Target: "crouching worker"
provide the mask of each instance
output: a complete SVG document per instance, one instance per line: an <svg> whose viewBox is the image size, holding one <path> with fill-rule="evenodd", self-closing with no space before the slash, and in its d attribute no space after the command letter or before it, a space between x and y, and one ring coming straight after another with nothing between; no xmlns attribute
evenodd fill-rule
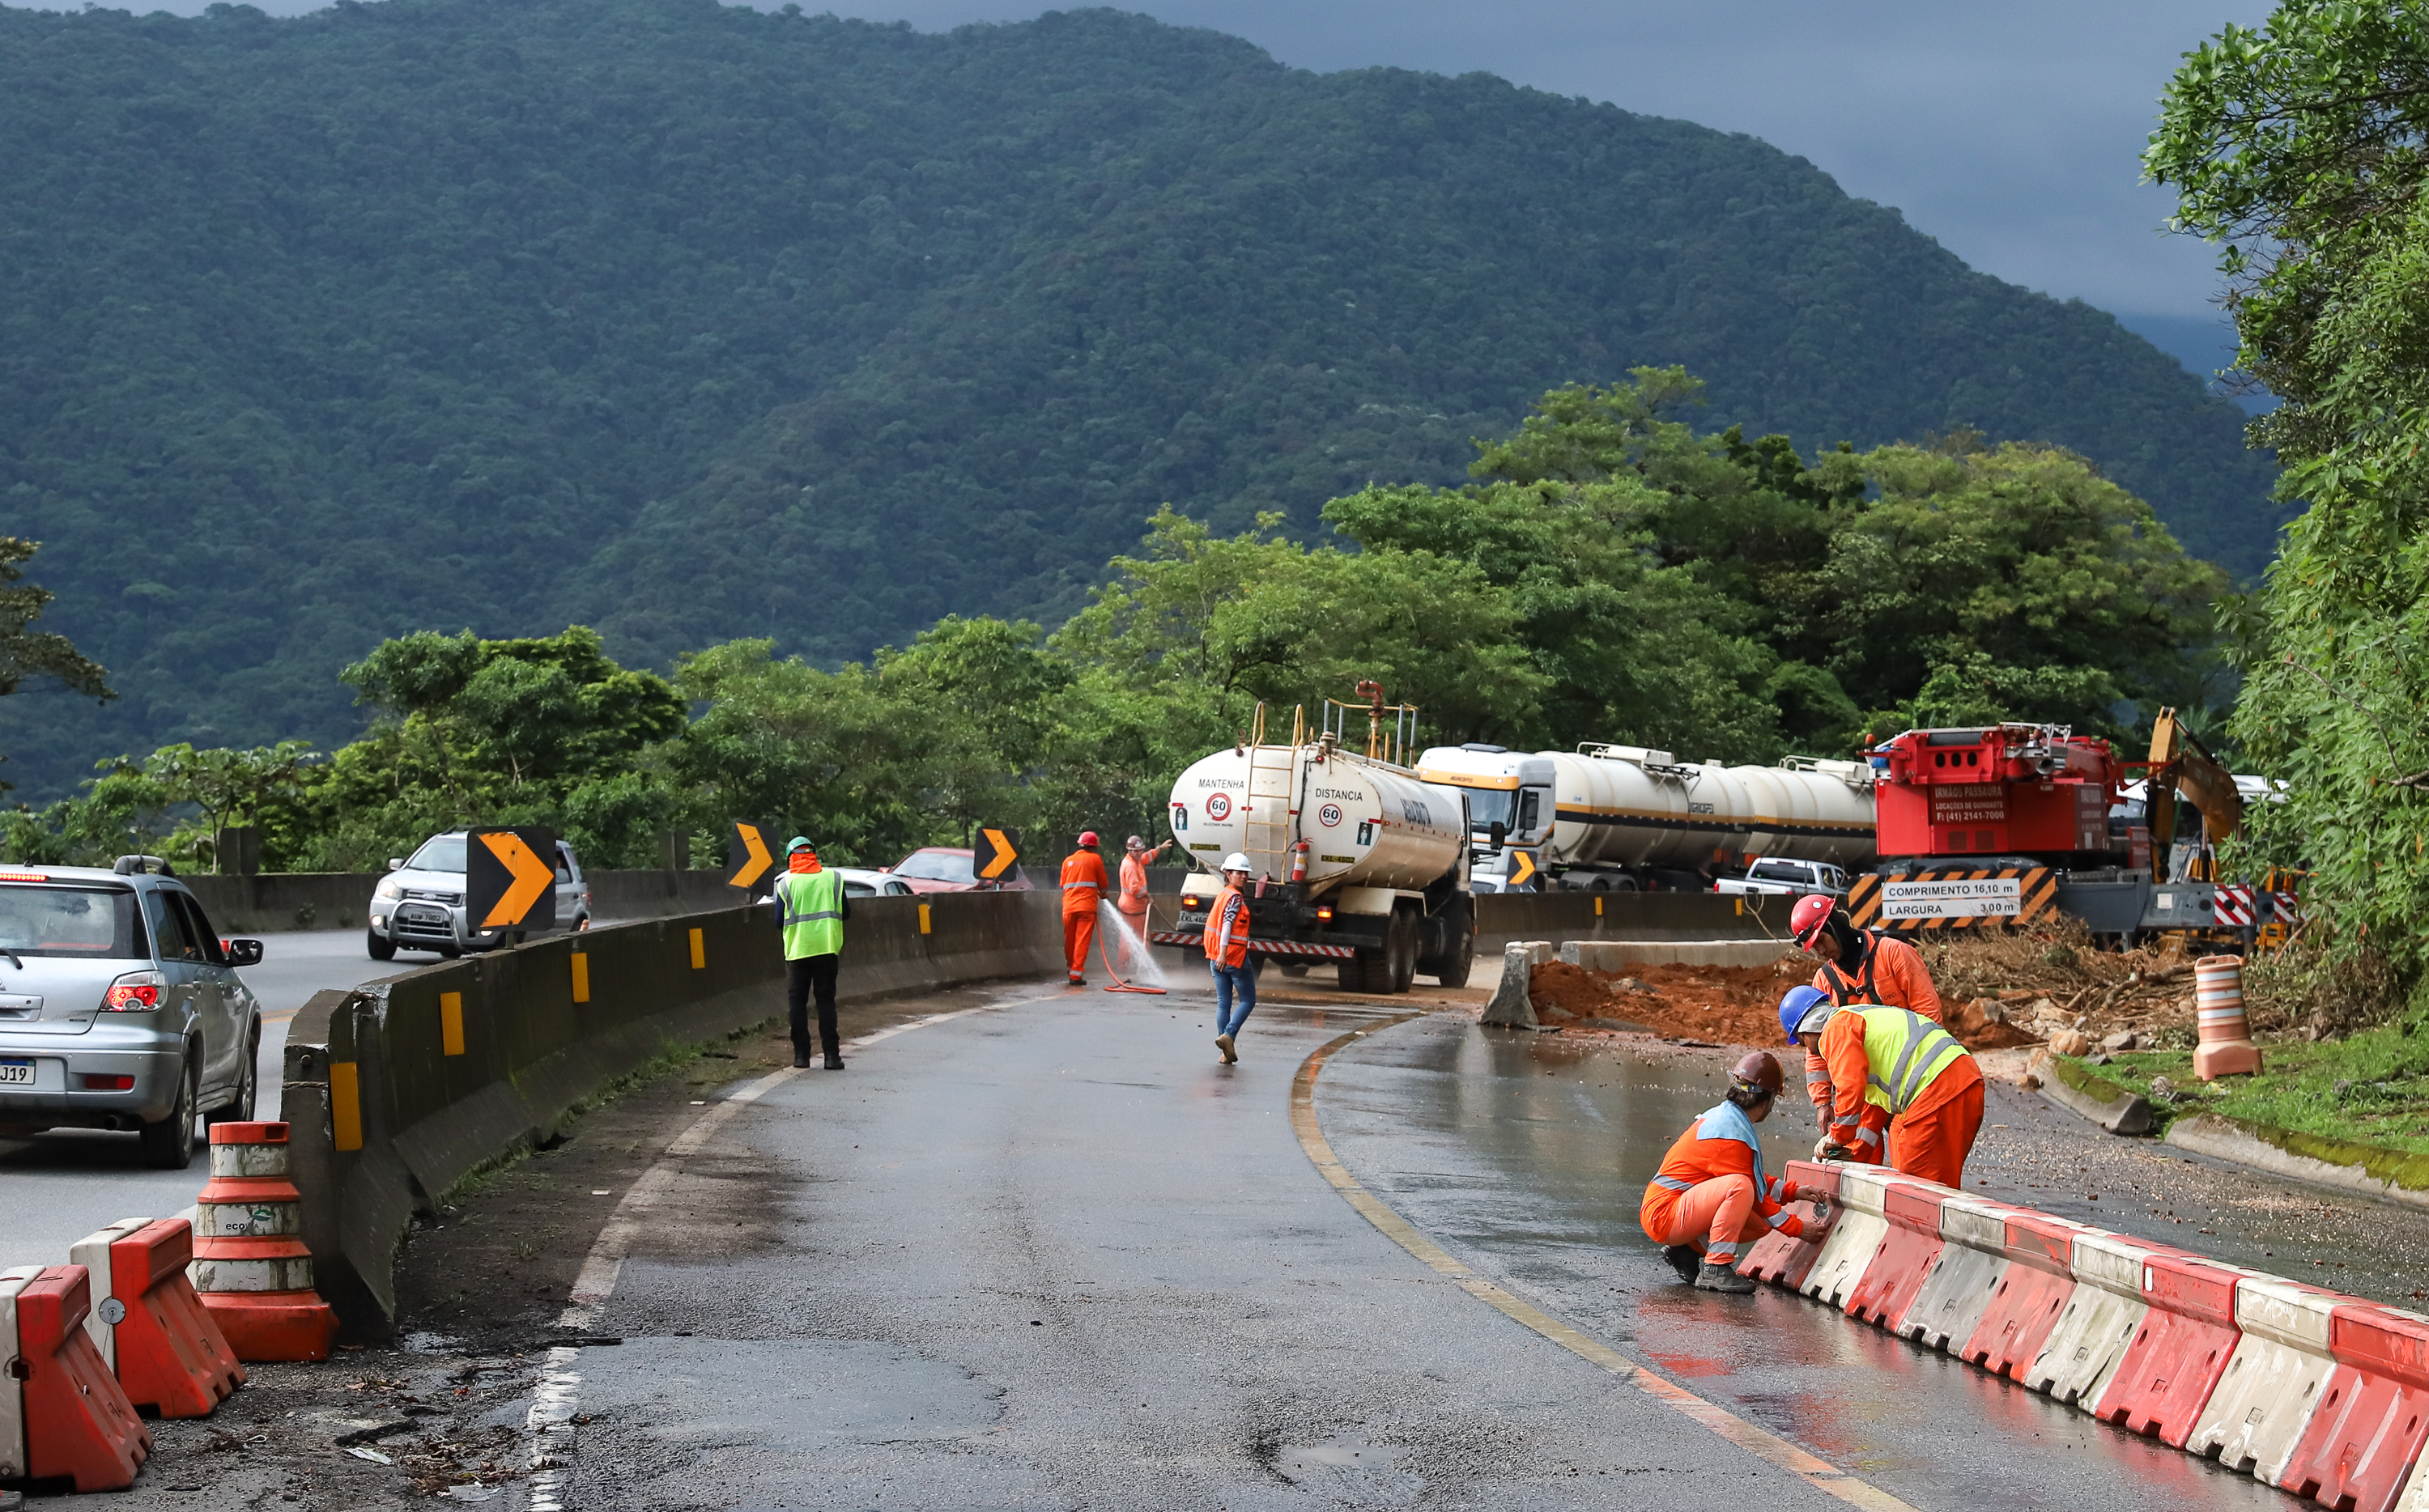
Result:
<svg viewBox="0 0 2429 1512"><path fill-rule="evenodd" d="M1862 1150L1873 1128L1887 1125L1886 1163L1894 1170L1956 1189L1962 1187L1963 1168L1982 1124L1985 1103L1984 1080L1971 1054L1941 1027L1908 1009L1859 1005L1838 1006L1826 1001L1814 1005L1795 1027L1793 1038L1826 1060L1834 1096L1826 1138L1836 1149Z"/></svg>
<svg viewBox="0 0 2429 1512"><path fill-rule="evenodd" d="M1804 1231L1801 1218L1782 1212L1784 1203L1800 1199L1827 1201L1824 1189L1800 1187L1765 1174L1755 1124L1767 1118L1783 1085L1781 1067L1771 1054L1756 1051L1736 1063L1725 1101L1704 1113L1673 1144L1644 1195L1639 1216L1646 1235L1664 1247L1664 1258L1696 1289L1735 1293L1753 1292L1754 1281L1736 1274L1741 1246L1775 1231L1799 1238Z"/></svg>

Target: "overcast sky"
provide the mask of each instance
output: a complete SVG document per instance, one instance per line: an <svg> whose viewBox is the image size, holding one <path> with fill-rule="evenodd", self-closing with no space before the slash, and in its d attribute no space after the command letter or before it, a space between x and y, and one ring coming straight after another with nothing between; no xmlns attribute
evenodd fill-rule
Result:
<svg viewBox="0 0 2429 1512"><path fill-rule="evenodd" d="M1850 193L1892 205L1975 267L2033 288L2183 327L2216 318L2211 249L2163 230L2169 196L2139 182L2138 159L2177 57L2227 23L2257 24L2272 7L2256 0L1135 0L1126 8L1248 38L1288 63L1323 72L1380 64L1450 73L1483 70L1522 84L1759 136L1822 167ZM1049 7L1028 0L835 0L837 13L910 22L923 30L1033 17ZM315 8L304 0L256 0L279 14Z"/></svg>

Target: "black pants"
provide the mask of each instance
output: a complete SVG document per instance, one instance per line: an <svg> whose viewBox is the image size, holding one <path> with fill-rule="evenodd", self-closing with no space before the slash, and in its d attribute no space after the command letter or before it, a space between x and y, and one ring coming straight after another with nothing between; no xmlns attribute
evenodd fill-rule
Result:
<svg viewBox="0 0 2429 1512"><path fill-rule="evenodd" d="M836 989L839 955L832 953L787 961L787 1002L791 1038L797 1056L805 1058L812 1052L807 1021L808 1001L814 992L818 1010L818 1028L825 1058L832 1061L840 1059L840 1045L836 1013Z"/></svg>

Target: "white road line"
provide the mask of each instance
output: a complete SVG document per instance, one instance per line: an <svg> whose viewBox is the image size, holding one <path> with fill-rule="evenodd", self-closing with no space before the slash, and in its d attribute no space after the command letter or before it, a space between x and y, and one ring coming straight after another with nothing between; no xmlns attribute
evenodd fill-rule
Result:
<svg viewBox="0 0 2429 1512"><path fill-rule="evenodd" d="M708 1109L683 1130L619 1202L586 1257L557 1324L569 1330L590 1330L616 1288L623 1262L644 1229L677 1187L686 1165L739 1111L804 1072L789 1065L765 1074ZM578 1346L554 1346L548 1352L525 1421L531 1473L525 1485L524 1512L565 1512L569 1506L580 1383ZM854 1052L912 1030L1060 994L1052 993L915 1018L845 1042L842 1048Z"/></svg>

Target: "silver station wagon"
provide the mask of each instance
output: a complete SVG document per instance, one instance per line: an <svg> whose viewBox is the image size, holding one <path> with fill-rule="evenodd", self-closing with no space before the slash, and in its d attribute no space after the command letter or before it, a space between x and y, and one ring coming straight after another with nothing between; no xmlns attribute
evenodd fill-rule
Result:
<svg viewBox="0 0 2429 1512"><path fill-rule="evenodd" d="M0 1134L21 1136L58 1126L135 1131L146 1163L168 1170L187 1167L197 1146L197 1121L248 1121L255 1110L260 1007L235 968L262 961L259 940L220 940L195 898L157 858L129 856L108 868L0 865Z"/></svg>

